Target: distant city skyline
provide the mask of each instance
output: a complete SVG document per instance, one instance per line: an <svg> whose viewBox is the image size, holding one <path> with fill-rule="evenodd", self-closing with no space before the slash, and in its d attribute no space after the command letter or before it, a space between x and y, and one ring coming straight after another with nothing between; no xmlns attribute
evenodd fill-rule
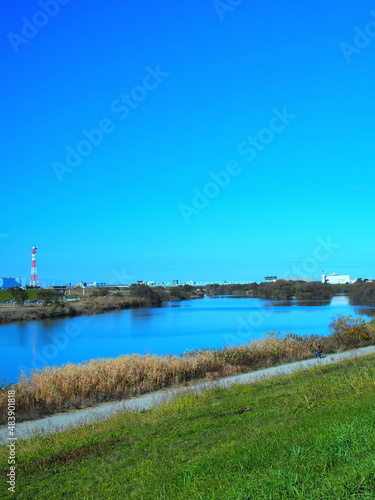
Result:
<svg viewBox="0 0 375 500"><path fill-rule="evenodd" d="M175 277L171 278L159 277L158 279L146 277L136 277L128 275L125 269L113 272L110 280L105 280L93 279L89 280L81 277L75 280L65 278L61 279L53 278L45 278L42 274L39 280L39 285L43 287L63 285L70 283L74 286L81 282L90 283L106 283L107 285L128 284L139 282L149 283L170 284L174 281L181 283L186 283L190 282L199 283L243 283L267 281L267 278L286 279L300 277L308 280L315 279L315 281L321 281L324 270L313 274L309 276L305 273L301 272L292 274L292 271L304 271L309 266L317 267L319 263L317 259L310 258L300 265L295 264L287 271L279 274L269 273L263 273L264 275L260 277L260 273L255 277L248 276L243 279L237 278L225 278L221 277L213 279L198 278L194 277L187 278ZM360 279L372 279L375 273L358 275L347 272L337 272L329 270L325 275L349 275L351 280ZM31 276L12 276L9 274L1 277L11 277L21 281L22 286L30 285L30 281Z"/></svg>
<svg viewBox="0 0 375 500"><path fill-rule="evenodd" d="M144 280L259 281L269 275L320 276L322 270L363 278L375 275L374 251L375 237L371 223L375 202L375 143L373 139L375 26L374 4L368 0L331 4L318 0L311 5L291 1L237 2L237 6L223 2L150 2L51 2L39 1L1 3L0 34L3 76L0 96L2 151L0 246L0 276L30 278L30 248L37 245L39 281L47 284L86 281L117 283Z"/></svg>

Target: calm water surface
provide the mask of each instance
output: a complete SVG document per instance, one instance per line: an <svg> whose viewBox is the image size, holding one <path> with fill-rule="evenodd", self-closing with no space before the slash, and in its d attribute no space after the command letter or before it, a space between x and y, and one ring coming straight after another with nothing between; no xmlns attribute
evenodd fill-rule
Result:
<svg viewBox="0 0 375 500"><path fill-rule="evenodd" d="M46 366L59 365L69 362L77 363L95 358L115 357L124 354L138 353L143 354L179 354L189 350L209 348L243 343L250 340L260 339L266 332L277 331L284 333L311 334L328 335L327 326L336 314L360 316L367 320L375 316L375 307L350 306L347 297L339 296L329 301L267 301L253 298L225 297L210 298L172 303L162 307L127 310L91 316L84 316L60 320L50 320L14 323L0 326L0 378L8 382L16 380L22 370L28 371L32 368L40 369Z"/></svg>

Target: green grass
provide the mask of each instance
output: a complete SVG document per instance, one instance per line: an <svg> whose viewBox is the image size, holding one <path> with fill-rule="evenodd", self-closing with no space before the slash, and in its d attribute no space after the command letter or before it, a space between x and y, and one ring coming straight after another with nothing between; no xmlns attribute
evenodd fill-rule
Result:
<svg viewBox="0 0 375 500"><path fill-rule="evenodd" d="M12 295L6 290L0 290L0 301L4 301L13 300ZM26 291L28 294L28 299L26 300L38 300L37 294L38 290L36 289L26 289Z"/></svg>
<svg viewBox="0 0 375 500"><path fill-rule="evenodd" d="M371 355L257 383L207 391L199 395L192 393L149 411L124 414L103 422L55 435L17 442L17 499L69 499L210 500L375 499L375 356ZM5 478L7 450L1 447L1 477ZM2 498L14 498L13 494L6 492Z"/></svg>

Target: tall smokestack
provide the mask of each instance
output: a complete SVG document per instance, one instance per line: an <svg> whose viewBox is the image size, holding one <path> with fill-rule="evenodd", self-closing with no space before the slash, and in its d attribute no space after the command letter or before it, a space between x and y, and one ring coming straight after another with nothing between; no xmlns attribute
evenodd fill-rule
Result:
<svg viewBox="0 0 375 500"><path fill-rule="evenodd" d="M30 286L37 287L39 286L36 257L36 250L39 248L34 246L33 248L32 246L31 257L31 267L30 282Z"/></svg>

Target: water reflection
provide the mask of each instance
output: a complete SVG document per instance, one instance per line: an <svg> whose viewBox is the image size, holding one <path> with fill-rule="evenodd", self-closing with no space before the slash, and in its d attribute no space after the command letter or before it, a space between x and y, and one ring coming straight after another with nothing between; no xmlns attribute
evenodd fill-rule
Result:
<svg viewBox="0 0 375 500"><path fill-rule="evenodd" d="M327 306L331 304L331 300L287 300L285 301L268 301L265 305L265 307L290 307L295 306L304 307L308 307Z"/></svg>
<svg viewBox="0 0 375 500"><path fill-rule="evenodd" d="M369 306L370 307L356 308L354 310L355 314L357 315L371 317L375 317L375 309Z"/></svg>

